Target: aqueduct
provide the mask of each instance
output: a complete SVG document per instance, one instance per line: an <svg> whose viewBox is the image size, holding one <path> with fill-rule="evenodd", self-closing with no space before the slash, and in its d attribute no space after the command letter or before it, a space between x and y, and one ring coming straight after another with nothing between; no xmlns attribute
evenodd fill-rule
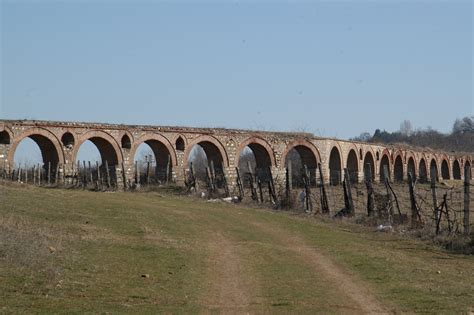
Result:
<svg viewBox="0 0 474 315"><path fill-rule="evenodd" d="M7 171L13 169L15 149L24 138L29 138L36 142L40 148L44 165L49 165L63 175L73 174L79 149L82 143L89 140L96 146L100 153L103 164L113 165L118 186L133 179L135 171L134 157L139 145L145 142L152 149L158 168L170 163L172 180L179 184L184 184L185 172L189 168L188 160L194 146L199 145L204 151L208 160L213 162L216 168L223 172L230 187L236 187L236 169L239 165L239 158L244 149L251 150L255 158L256 168L270 170L273 177L284 180L287 156L291 153L299 155L303 164L312 169L321 163L325 181L336 185L342 180L341 175L344 168L348 169L352 181L359 182L364 179L364 170L370 169L371 176L376 182L384 178L383 166L388 166L390 181L405 181L409 171L422 181L428 180L433 172L441 180L460 180L464 178L464 167L471 167L473 160L472 154L435 151L428 148L415 148L401 145L391 146L318 137L308 133L273 132L209 128L142 126L93 123L63 122L19 120L0 120L0 167ZM320 175L314 172L315 177Z"/></svg>

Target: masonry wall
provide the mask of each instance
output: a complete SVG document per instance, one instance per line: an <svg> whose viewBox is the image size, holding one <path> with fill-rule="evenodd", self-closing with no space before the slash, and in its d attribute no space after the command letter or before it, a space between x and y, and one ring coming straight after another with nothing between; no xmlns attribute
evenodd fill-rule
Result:
<svg viewBox="0 0 474 315"><path fill-rule="evenodd" d="M398 155L402 157L404 177L406 179L407 166L409 158L413 157L417 170L420 160L424 159L427 165L427 173L430 174L430 164L433 159L436 163L439 175L443 159L447 161L451 179L453 172L452 166L456 159L463 170L465 163L472 163L472 155L460 155L421 148L411 149L393 146L386 146L333 139L319 138L303 133L288 133L199 128L141 126L133 126L101 124L36 121L14 121L2 120L0 124L0 132L5 131L10 135L10 143L0 145L0 167L9 171L14 167L14 153L19 143L26 137L32 137L38 143L43 145L43 150L54 148L58 156L61 174L73 175L76 169L76 158L80 145L88 140L94 141L101 152L103 160L115 161L117 182L121 186L133 182L135 174L134 156L139 145L146 141L151 141L168 150L172 161L172 180L182 186L188 167L188 157L194 145L206 145L213 154L220 154L223 160L222 167L231 191L236 185L236 169L241 151L248 145L255 148L254 152L259 154L261 160L268 161L274 179L283 184L285 180L285 157L289 149L296 145L308 147L322 166L325 182L329 181L331 152L335 147L340 156L340 171L347 167L348 154L353 150L357 157L356 181L362 181L364 177L364 159L368 151L373 156L376 182L380 177L380 162L384 154L388 156L390 163L390 178L394 178L394 162ZM70 133L74 139L74 144L66 144L62 139L65 133ZM179 137L184 143L184 150L178 150L176 144ZM128 146L123 143L124 136L130 140ZM319 181L318 173L315 179Z"/></svg>

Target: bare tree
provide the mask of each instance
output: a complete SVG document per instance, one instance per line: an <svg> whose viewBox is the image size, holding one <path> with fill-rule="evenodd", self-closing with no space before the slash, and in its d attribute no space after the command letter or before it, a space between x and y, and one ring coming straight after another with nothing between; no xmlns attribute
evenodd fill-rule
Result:
<svg viewBox="0 0 474 315"><path fill-rule="evenodd" d="M408 120L404 120L400 125L400 132L402 135L409 136L413 133L413 128L411 122Z"/></svg>
<svg viewBox="0 0 474 315"><path fill-rule="evenodd" d="M474 132L474 116L468 117L467 116L462 119L456 119L456 120L453 125L453 133L455 133Z"/></svg>

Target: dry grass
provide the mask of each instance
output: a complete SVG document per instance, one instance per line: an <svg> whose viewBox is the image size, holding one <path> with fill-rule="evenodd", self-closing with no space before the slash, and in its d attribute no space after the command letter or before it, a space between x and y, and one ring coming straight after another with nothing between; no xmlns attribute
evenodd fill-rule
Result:
<svg viewBox="0 0 474 315"><path fill-rule="evenodd" d="M376 233L372 227L353 224L351 220L336 220L326 217L217 203L154 192L144 193L98 193L86 191L34 188L15 185L0 187L1 270L0 299L3 313L55 313L60 312L83 313L220 313L364 313L364 308L352 301L359 287L390 312L465 313L474 306L474 257L451 254L427 243L395 233ZM352 288L348 293L335 279L342 273ZM335 266L330 270L341 270L331 275L327 266Z"/></svg>

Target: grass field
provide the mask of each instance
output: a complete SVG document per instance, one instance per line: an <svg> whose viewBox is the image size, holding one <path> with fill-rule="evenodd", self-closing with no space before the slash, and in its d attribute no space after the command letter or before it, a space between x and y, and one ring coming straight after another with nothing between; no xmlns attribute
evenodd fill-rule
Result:
<svg viewBox="0 0 474 315"><path fill-rule="evenodd" d="M474 257L451 254L426 243L389 233L382 233L347 222L205 201L162 193L99 193L84 191L37 188L0 183L0 313L50 312L75 313L91 312L130 313L343 313L467 313L474 310Z"/></svg>

